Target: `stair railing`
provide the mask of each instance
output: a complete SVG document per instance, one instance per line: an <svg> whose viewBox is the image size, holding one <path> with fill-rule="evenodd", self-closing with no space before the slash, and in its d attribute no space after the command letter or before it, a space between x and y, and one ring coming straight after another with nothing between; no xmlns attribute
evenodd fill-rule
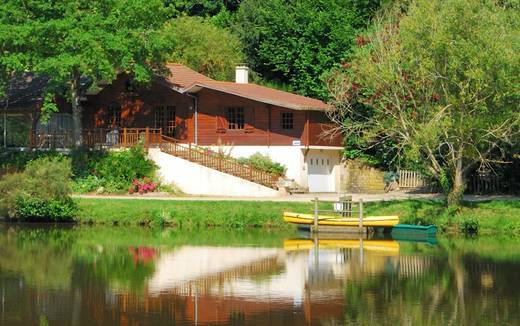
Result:
<svg viewBox="0 0 520 326"><path fill-rule="evenodd" d="M277 189L277 183L280 176L275 174L258 169L249 164L244 164L239 162L235 159L224 156L208 149L190 143L185 144L174 138L162 135L160 147L163 152L179 157L225 173L275 189Z"/></svg>

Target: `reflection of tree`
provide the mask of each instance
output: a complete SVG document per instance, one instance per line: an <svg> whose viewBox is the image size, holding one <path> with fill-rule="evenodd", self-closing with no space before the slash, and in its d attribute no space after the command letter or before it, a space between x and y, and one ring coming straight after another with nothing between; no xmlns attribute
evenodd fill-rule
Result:
<svg viewBox="0 0 520 326"><path fill-rule="evenodd" d="M56 288L68 288L70 285L70 277L72 269L72 255L69 248L71 241L70 232L63 229L28 229L23 231L16 231L11 230L5 233L0 231L0 268L4 271L14 272L20 274L28 284L39 287Z"/></svg>
<svg viewBox="0 0 520 326"><path fill-rule="evenodd" d="M345 287L345 305L344 312L346 323L373 324L454 325L514 324L520 322L520 313L518 309L518 296L514 289L519 281L516 272L520 266L518 263L505 263L497 264L473 255L461 255L459 251L453 249L454 244L446 239L437 249L435 265L428 273L409 276L397 273L387 273L375 276L370 275L357 282L348 282Z"/></svg>
<svg viewBox="0 0 520 326"><path fill-rule="evenodd" d="M128 290L132 292L142 292L144 288L146 281L155 271L153 260L144 260L137 256L127 248L121 248L117 247L113 248L105 247L102 253L95 255L88 255L85 257L76 257L75 262L76 271L81 271L81 278L101 284L106 284L109 288L121 290Z"/></svg>

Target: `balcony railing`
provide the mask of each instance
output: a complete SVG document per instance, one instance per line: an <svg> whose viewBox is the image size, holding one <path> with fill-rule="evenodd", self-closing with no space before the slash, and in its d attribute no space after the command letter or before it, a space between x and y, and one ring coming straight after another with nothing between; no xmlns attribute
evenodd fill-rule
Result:
<svg viewBox="0 0 520 326"><path fill-rule="evenodd" d="M83 142L85 146L92 147L130 147L136 145L139 141L143 142L144 147L158 147L161 141L161 136L162 134L161 129L153 128L123 128L114 130L106 129L85 129L83 132Z"/></svg>

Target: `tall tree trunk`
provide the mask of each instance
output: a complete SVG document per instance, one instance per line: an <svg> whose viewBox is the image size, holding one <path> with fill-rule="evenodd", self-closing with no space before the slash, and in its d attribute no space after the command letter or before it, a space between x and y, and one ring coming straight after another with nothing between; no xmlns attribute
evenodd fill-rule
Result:
<svg viewBox="0 0 520 326"><path fill-rule="evenodd" d="M463 196L465 188L465 181L464 174L462 166L462 158L459 157L455 163L452 179L452 187L447 197L447 206L457 206L461 203Z"/></svg>
<svg viewBox="0 0 520 326"><path fill-rule="evenodd" d="M82 132L82 109L80 101L80 80L79 75L77 75L71 85L71 101L73 122L73 126L74 146L78 147L83 145Z"/></svg>

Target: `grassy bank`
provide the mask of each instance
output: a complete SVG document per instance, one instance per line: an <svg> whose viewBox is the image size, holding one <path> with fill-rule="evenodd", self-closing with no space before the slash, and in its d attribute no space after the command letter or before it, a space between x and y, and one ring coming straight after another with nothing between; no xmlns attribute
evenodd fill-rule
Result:
<svg viewBox="0 0 520 326"><path fill-rule="evenodd" d="M309 203L287 202L225 201L181 201L126 199L99 199L83 198L77 200L79 208L77 219L80 222L102 224L121 224L125 225L146 224L157 224L166 223L186 227L215 226L238 227L252 226L281 227L285 226L281 218L283 210L298 211L309 211L313 205Z"/></svg>
<svg viewBox="0 0 520 326"><path fill-rule="evenodd" d="M400 216L400 223L428 225L431 224L437 225L442 231L460 231L468 233L473 228L477 228L479 233L483 234L487 233L520 234L520 200L497 200L478 202L465 202L459 209L448 209L440 201L422 200L406 200L402 201L391 201L371 203L367 204L367 210L370 215L384 215L395 214Z"/></svg>
<svg viewBox="0 0 520 326"><path fill-rule="evenodd" d="M77 200L79 211L76 220L81 223L134 225L145 224L170 224L186 227L215 226L236 227L256 226L277 227L287 227L281 220L282 211L311 212L313 203L307 202L276 202L234 201L180 201L125 199L104 199L82 198ZM365 203L366 215L400 215L401 223L420 224L435 224L443 230L458 231L477 226L479 233L495 233L520 234L520 201L497 201L467 203L458 210L450 210L445 208L441 202L428 200L403 200ZM330 209L330 203L322 203L320 209Z"/></svg>

